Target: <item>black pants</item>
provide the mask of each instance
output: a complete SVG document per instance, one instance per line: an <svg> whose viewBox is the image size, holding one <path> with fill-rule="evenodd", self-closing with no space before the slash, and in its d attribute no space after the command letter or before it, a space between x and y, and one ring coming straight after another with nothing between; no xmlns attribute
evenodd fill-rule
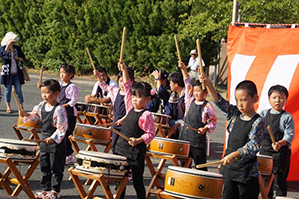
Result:
<svg viewBox="0 0 299 199"><path fill-rule="evenodd" d="M76 117L74 116L70 117L68 117L68 129L67 129L65 137L66 137L66 156L68 156L72 154L73 152L72 146L70 141L68 137L71 135L73 135L73 133L76 123Z"/></svg>
<svg viewBox="0 0 299 199"><path fill-rule="evenodd" d="M206 152L204 148L199 148L190 146L189 157L190 157L194 160L195 166L199 164L203 164L206 163ZM198 170L202 170L206 171L208 170L206 166L205 168L201 168ZM183 167L185 163L186 162L181 162L181 166ZM191 167L192 163L191 165L190 163L190 169Z"/></svg>
<svg viewBox="0 0 299 199"><path fill-rule="evenodd" d="M139 153L136 160L134 160L128 159L129 165L132 171L132 173L133 185L136 192L137 196L138 199L144 199L146 198L146 194L145 187L143 181L143 177L145 161L145 153L143 152L139 152ZM125 195L125 190L126 192L125 188L120 198L121 199L123 199Z"/></svg>
<svg viewBox="0 0 299 199"><path fill-rule="evenodd" d="M273 157L273 167L272 172L274 175L274 180L270 190L269 191L268 196L269 198L273 198L274 193L273 192L273 184L276 191L276 196L286 196L287 194L287 181L286 181L289 171L290 164L291 150L275 152L267 151L261 149L260 153L264 155L268 155Z"/></svg>
<svg viewBox="0 0 299 199"><path fill-rule="evenodd" d="M65 157L66 157L65 153L61 153L60 151L51 153L53 152L40 151L40 166L42 174L41 185L43 189L43 190L48 191L55 190L56 192L60 192L60 189L63 178L64 167L65 163ZM52 179L52 174L53 176L53 182Z"/></svg>
<svg viewBox="0 0 299 199"><path fill-rule="evenodd" d="M246 184L230 180L226 179L222 180L224 185L222 198L225 199L258 199L259 191L259 187L258 178L256 177L252 177L250 183Z"/></svg>

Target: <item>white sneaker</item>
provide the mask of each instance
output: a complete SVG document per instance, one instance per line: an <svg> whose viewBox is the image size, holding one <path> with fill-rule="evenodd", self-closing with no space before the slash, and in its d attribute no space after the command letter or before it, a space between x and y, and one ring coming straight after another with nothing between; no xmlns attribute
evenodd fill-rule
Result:
<svg viewBox="0 0 299 199"><path fill-rule="evenodd" d="M76 158L74 153L72 153L72 154L66 157L65 165L66 164L68 164L74 162Z"/></svg>

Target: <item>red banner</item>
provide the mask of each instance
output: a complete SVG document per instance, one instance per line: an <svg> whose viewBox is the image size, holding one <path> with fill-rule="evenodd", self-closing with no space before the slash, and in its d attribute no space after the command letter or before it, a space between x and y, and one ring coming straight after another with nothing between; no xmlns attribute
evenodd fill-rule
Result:
<svg viewBox="0 0 299 199"><path fill-rule="evenodd" d="M241 27L230 26L229 28L227 46L229 72L228 77L228 99L230 103L235 104L235 99L234 94L235 88L240 81L247 80L252 80L257 85L258 93L260 99L255 108L258 113L262 110L270 108L267 92L271 86L279 84L284 86L289 90L289 95L285 110L291 113L295 122L295 127L299 127L299 105L298 101L299 91L299 71L298 67L299 61L299 28L287 28L281 29ZM292 141L291 151L292 149L290 172L289 171L288 181L299 181L299 166L295 166L299 164L299 132L295 132L293 143Z"/></svg>

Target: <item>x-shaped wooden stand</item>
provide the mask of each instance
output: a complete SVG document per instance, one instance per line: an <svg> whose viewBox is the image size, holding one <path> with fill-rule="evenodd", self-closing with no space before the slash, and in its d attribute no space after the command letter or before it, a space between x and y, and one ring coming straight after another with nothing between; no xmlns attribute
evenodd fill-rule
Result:
<svg viewBox="0 0 299 199"><path fill-rule="evenodd" d="M11 196L18 196L21 190L23 189L26 193L29 199L30 198L35 198L30 188L30 186L29 179L36 168L38 166L39 162L38 158L35 159L31 161L13 160L8 157L4 159L2 158L0 159L0 163L5 164L8 166L4 173L2 175L0 172L0 187L3 187L7 194ZM29 165L28 169L24 176L23 177L17 168L16 165L20 164L18 163L24 163ZM12 189L8 183L8 182L17 185L15 189L13 191ZM16 177L14 178L9 177L11 173Z"/></svg>
<svg viewBox="0 0 299 199"><path fill-rule="evenodd" d="M181 123L177 123L172 127L170 127L167 125L155 123L156 130L156 134L160 137L164 137L168 138L172 137L170 136L175 133L178 127Z"/></svg>
<svg viewBox="0 0 299 199"><path fill-rule="evenodd" d="M262 199L268 199L268 195L270 188L271 188L274 177L274 174L270 173L263 173L259 172L259 176L258 178L260 191ZM265 183L264 181L265 179Z"/></svg>
<svg viewBox="0 0 299 199"><path fill-rule="evenodd" d="M40 139L38 135L38 132L40 132L40 129L37 129L33 127L26 127L15 125L14 124L12 128L14 129L14 130L18 138L21 140L24 138L21 132L22 131L30 132L31 133L29 139L34 139L38 140Z"/></svg>
<svg viewBox="0 0 299 199"><path fill-rule="evenodd" d="M156 194L157 199L180 199L180 198L170 195L165 192L161 189L158 189L155 194Z"/></svg>
<svg viewBox="0 0 299 199"><path fill-rule="evenodd" d="M166 162L168 160L172 162L174 166L180 166L179 161L183 161L185 162L184 167L189 167L192 161L192 158L190 157L183 157L175 155L162 155L149 152L147 152L146 155L145 159L148 166L150 172L152 176L152 179L148 187L147 193L146 194L146 198L148 199L150 196L150 194L155 194L156 192L157 191L153 189L156 185L157 189L164 189L159 180L165 180L165 174L163 174L161 173ZM150 157L161 159L156 169L156 171L151 160Z"/></svg>
<svg viewBox="0 0 299 199"><path fill-rule="evenodd" d="M119 199L128 181L127 177L120 178L110 177L106 177L102 174L86 174L79 171L72 167L68 170L69 172L71 177L79 193L81 198L87 199L94 198L93 195L98 185L100 184L103 190L106 197L106 198L111 199ZM85 191L81 182L78 176L80 176L88 179L93 180L92 183L87 192ZM112 193L107 182L107 180L118 181L120 182L119 186L118 186L114 195Z"/></svg>

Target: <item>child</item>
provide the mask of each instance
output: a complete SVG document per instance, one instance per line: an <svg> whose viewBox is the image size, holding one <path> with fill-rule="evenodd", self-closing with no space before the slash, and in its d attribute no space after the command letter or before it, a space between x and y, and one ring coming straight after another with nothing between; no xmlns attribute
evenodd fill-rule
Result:
<svg viewBox="0 0 299 199"><path fill-rule="evenodd" d="M67 130L68 123L67 118L66 109L57 102L57 98L59 94L60 88L59 82L55 80L51 79L46 81L42 83L41 88L41 94L43 101L36 106L34 108L31 113L28 113L23 110L19 111L20 116L23 117L25 122L39 118L41 119L41 139L45 141L40 143L40 166L42 174L41 185L44 191L36 193L35 196L37 198L45 198L43 199L52 198L60 198L60 189L63 176L65 161L66 153L65 134ZM52 184L52 174L55 177Z"/></svg>
<svg viewBox="0 0 299 199"><path fill-rule="evenodd" d="M112 104L113 102L113 123L117 124L112 126L112 127L119 131L121 131L122 120L123 118L126 114L126 109L125 104L127 104L124 97L125 95L123 79L123 75L121 71L118 75L118 83L119 87L113 86L109 86L102 78L102 80L99 84L100 88L104 91L110 93ZM113 132L112 133L112 145L113 143L112 149L114 153L114 149L117 138L118 140L119 135ZM134 80L134 72L132 69L128 68L128 72L129 78L132 84L133 84ZM101 79L99 75L96 70L95 72L94 70L95 76L99 76L98 80L99 79Z"/></svg>
<svg viewBox="0 0 299 199"><path fill-rule="evenodd" d="M135 190L137 194L137 199L144 199L146 194L144 185L143 180L144 166L146 150L146 146L155 136L155 128L154 121L153 117L151 113L145 109L147 103L151 98L151 87L149 83L143 82L135 83L132 88L131 81L129 81L128 73L126 67L124 63L119 63L119 67L123 74L124 90L126 94L124 98L127 98L126 103L126 108L127 114L123 122L121 133L129 137L130 141L127 141L121 137L118 138L115 145L115 153L126 157L130 167L132 171L133 185ZM122 195L123 199L125 192L125 190Z"/></svg>
<svg viewBox="0 0 299 199"><path fill-rule="evenodd" d="M73 152L72 146L68 137L73 134L74 129L76 124L76 121L77 111L75 106L78 100L78 90L77 86L73 83L72 84L71 80L74 76L75 72L75 70L74 66L70 64L64 63L59 67L60 75L61 82L60 83L61 89L59 95L59 100L58 102L63 106L64 106L67 112L68 124L68 128L65 135L66 139L66 162L64 163L68 164L73 161L75 160L74 150Z"/></svg>
<svg viewBox="0 0 299 199"><path fill-rule="evenodd" d="M170 88L172 92L170 95L169 100L166 106L166 109L165 114L171 116L171 121L170 119L169 125L172 127L183 120L185 112L185 104L184 100L185 94L185 87L183 77L181 72L175 71L176 72L172 72L169 76ZM172 135L172 139L173 138L177 139L179 135L179 129L177 129L176 133Z"/></svg>
<svg viewBox="0 0 299 199"><path fill-rule="evenodd" d="M157 96L148 103L147 104L146 108L152 112L158 112L160 104L161 104L161 113L164 114L165 112L165 108L169 98L171 90L170 89L169 80L167 79L168 75L168 74L165 70L161 69L160 71L156 70L152 72L153 77L154 75L157 90L158 90Z"/></svg>
<svg viewBox="0 0 299 199"><path fill-rule="evenodd" d="M224 185L222 197L226 199L233 199L238 198L245 199L257 199L259 194L258 171L258 166L256 154L259 152L260 146L265 130L265 124L263 118L255 112L254 105L258 100L257 90L255 85L252 81L246 80L239 83L236 88L235 92L236 106L232 105L218 94L212 84L208 77L204 74L200 76L200 81L205 83L206 86L212 99L216 105L225 115L228 123L227 126L227 130L229 134L227 145L224 158L222 160L222 165L220 169L220 173L223 174L223 183Z"/></svg>
<svg viewBox="0 0 299 199"><path fill-rule="evenodd" d="M291 114L285 111L283 107L287 104L288 93L287 89L283 86L279 85L275 85L270 88L268 92L268 98L269 102L272 108L271 109L263 110L260 115L265 118L265 122L267 126L270 125L274 135L275 139L275 143L273 145L270 137L268 132L265 134L261 148L260 154L272 156L273 158L273 167L272 171L275 177L273 183L276 190L276 196L287 196L287 182L286 180L288 175L290 163L290 159L291 151L290 147L294 136L294 121ZM273 184L268 195L269 198L273 198Z"/></svg>
<svg viewBox="0 0 299 199"><path fill-rule="evenodd" d="M181 61L178 66L181 68L184 79L186 89L185 90L185 96L186 114L184 120L184 125L179 137L180 140L185 140L190 142L190 150L189 155L194 161L195 165L202 164L206 163L206 132L210 133L214 131L217 126L217 119L215 111L211 103L209 103L206 99L208 93L207 90L202 88L202 84L197 79L192 89L192 83L190 77L187 72L185 64ZM187 128L188 126L194 128L198 129L198 131L191 130ZM188 92L189 88L194 91L192 93ZM207 171L207 167L200 169Z"/></svg>

